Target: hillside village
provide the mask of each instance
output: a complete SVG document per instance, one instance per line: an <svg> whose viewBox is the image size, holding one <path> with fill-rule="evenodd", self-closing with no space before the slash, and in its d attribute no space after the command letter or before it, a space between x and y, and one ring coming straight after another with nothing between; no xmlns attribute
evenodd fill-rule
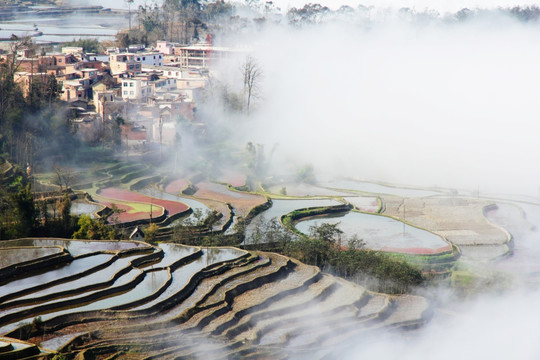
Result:
<svg viewBox="0 0 540 360"><path fill-rule="evenodd" d="M230 48L213 46L209 35L206 42L190 45L183 45L158 40L154 47L146 48L142 45L131 45L127 48L107 48L105 54L86 53L82 47L66 46L59 52L36 54L32 49L25 47L17 51L18 70L15 74L15 81L20 84L23 94L27 94L32 83L46 84L53 78L57 81L60 91L60 100L64 101L75 114L72 124L78 138L84 142L95 143L103 136L106 122L119 121L122 131L121 137L123 148L143 152L149 143L172 144L178 137L178 119L197 123L196 107L209 80L211 65L218 59L226 59L243 52ZM4 61L11 55L5 54L0 57Z"/></svg>

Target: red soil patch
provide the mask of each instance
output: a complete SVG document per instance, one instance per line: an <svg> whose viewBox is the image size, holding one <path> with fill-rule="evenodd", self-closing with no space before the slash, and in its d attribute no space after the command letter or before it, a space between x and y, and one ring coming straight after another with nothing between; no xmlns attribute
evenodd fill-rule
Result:
<svg viewBox="0 0 540 360"><path fill-rule="evenodd" d="M244 174L238 172L230 171L225 171L222 176L221 175L218 179L219 182L223 182L229 184L234 187L240 187L246 184L247 176Z"/></svg>
<svg viewBox="0 0 540 360"><path fill-rule="evenodd" d="M115 199L125 201L133 201L146 203L151 204L155 204L163 207L169 212L169 216L181 213L187 211L189 208L189 206L181 202L179 202L154 198L138 193L126 190L125 190L112 187L101 190L98 195L112 199Z"/></svg>
<svg viewBox="0 0 540 360"><path fill-rule="evenodd" d="M257 206L266 202L266 198L262 196L232 191L228 190L225 186L211 183L202 182L197 184L198 191L194 194L196 198L205 199L211 199L226 203L230 203L236 211L237 215L245 217L253 207Z"/></svg>
<svg viewBox="0 0 540 360"><path fill-rule="evenodd" d="M400 253L419 255L423 255L436 254L452 250L450 245L447 246L435 249L423 248L402 248L384 247L381 249L382 251Z"/></svg>
<svg viewBox="0 0 540 360"><path fill-rule="evenodd" d="M187 179L183 178L172 181L168 184L165 189L165 192L173 194L178 194L182 192L188 185L189 183Z"/></svg>

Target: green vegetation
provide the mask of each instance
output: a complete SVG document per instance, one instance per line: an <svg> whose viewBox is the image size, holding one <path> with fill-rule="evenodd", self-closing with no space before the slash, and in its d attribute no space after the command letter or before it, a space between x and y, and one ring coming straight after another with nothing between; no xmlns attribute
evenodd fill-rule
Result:
<svg viewBox="0 0 540 360"><path fill-rule="evenodd" d="M9 176L4 173L0 173L0 240L27 237L57 237L70 238L75 235L93 239L104 239L119 238L117 233L100 220L91 219L89 215L79 217L71 215L71 200L70 195L67 191L67 187L70 183L72 173L67 171L55 173L53 180L59 180L66 187L59 191L47 193L42 193L38 196L32 193L32 183L27 175L21 171L18 167L14 167L13 173Z"/></svg>
<svg viewBox="0 0 540 360"><path fill-rule="evenodd" d="M375 290L393 293L402 293L410 291L415 287L422 285L424 280L421 271L413 265L403 260L385 253L364 249L364 243L355 237L350 239L344 239L338 225L325 223L311 228L309 236L302 236L296 237L284 228L276 218L269 221L260 218L251 225L246 247L253 250L268 250L280 253L297 259L307 264L318 266L323 270L370 287ZM207 246L237 246L241 241L237 235L225 235L220 232L209 231L208 222L215 220L211 217L205 219L200 211L193 217L185 219L174 231L174 241L188 245ZM346 243L348 247L341 246Z"/></svg>
<svg viewBox="0 0 540 360"><path fill-rule="evenodd" d="M61 89L54 76L45 74L41 77L30 77L27 91L22 92L21 81L16 81L15 74L19 69L20 61L16 53L23 48L34 49L30 39L16 39L11 44L4 61L0 61L0 153L5 154L15 164L24 168L28 162L34 166L43 159L60 158L69 159L78 147L78 142L72 134L69 118L69 114L60 103L59 98Z"/></svg>
<svg viewBox="0 0 540 360"><path fill-rule="evenodd" d="M72 41L63 43L62 47L82 47L84 52L87 53L96 53L100 50L100 45L98 39L84 39L80 38L77 40L73 39Z"/></svg>
<svg viewBox="0 0 540 360"><path fill-rule="evenodd" d="M414 287L421 285L423 281L422 273L418 268L404 261L392 257L385 253L364 249L364 243L355 237L346 240L342 238L343 232L338 228L338 224L322 224L318 226L312 226L308 237L304 236L296 241L288 242L284 250L285 255L293 257L308 264L316 265L324 270L342 277L362 283L372 283L376 290L393 293L403 293L409 291ZM347 248L342 247L342 242L348 244Z"/></svg>
<svg viewBox="0 0 540 360"><path fill-rule="evenodd" d="M78 222L78 230L72 234L72 238L77 239L102 240L111 240L118 239L119 237L115 230L110 227L105 225L103 221L99 220L92 219L90 215L84 214L79 217Z"/></svg>

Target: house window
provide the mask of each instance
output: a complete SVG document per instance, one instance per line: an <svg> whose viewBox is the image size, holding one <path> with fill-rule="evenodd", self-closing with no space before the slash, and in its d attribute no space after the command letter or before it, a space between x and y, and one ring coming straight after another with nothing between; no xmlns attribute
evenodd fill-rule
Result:
<svg viewBox="0 0 540 360"><path fill-rule="evenodd" d="M134 91L130 91L130 95L134 95Z"/></svg>
<svg viewBox="0 0 540 360"><path fill-rule="evenodd" d="M127 96L128 95L128 91L126 90L122 93Z"/></svg>
<svg viewBox="0 0 540 360"><path fill-rule="evenodd" d="M134 87L134 83L132 81L130 84L130 87Z"/></svg>
<svg viewBox="0 0 540 360"><path fill-rule="evenodd" d="M131 69L134 69L134 65L130 65L129 68L129 69L133 70Z"/></svg>
<svg viewBox="0 0 540 360"><path fill-rule="evenodd" d="M142 61L145 61L145 57L141 58L144 60Z"/></svg>
<svg viewBox="0 0 540 360"><path fill-rule="evenodd" d="M123 86L126 87L128 86L128 83L127 82L123 82Z"/></svg>
<svg viewBox="0 0 540 360"><path fill-rule="evenodd" d="M62 63L62 59L61 58L57 60L59 61L57 62Z"/></svg>

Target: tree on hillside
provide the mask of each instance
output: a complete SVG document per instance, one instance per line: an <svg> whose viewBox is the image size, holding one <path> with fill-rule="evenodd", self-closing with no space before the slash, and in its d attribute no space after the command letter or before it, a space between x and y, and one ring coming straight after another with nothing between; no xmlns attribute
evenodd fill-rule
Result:
<svg viewBox="0 0 540 360"><path fill-rule="evenodd" d="M77 175L72 168L68 167L62 167L58 165L54 165L53 168L54 168L55 176L54 183L60 187L60 192L62 192L64 185L66 190L76 181Z"/></svg>
<svg viewBox="0 0 540 360"><path fill-rule="evenodd" d="M287 13L287 17L291 25L300 26L307 24L316 24L321 22L327 14L331 13L331 10L327 7L319 4L315 4L309 3L302 8L298 8L292 7Z"/></svg>
<svg viewBox="0 0 540 360"><path fill-rule="evenodd" d="M32 194L30 184L26 185L27 186L19 185L18 191L10 197L13 205L15 217L17 232L18 232L17 237L23 237L30 236L35 228L37 213Z"/></svg>
<svg viewBox="0 0 540 360"><path fill-rule="evenodd" d="M258 64L255 59L250 56L248 56L245 60L240 69L243 77L244 111L249 115L252 99L260 97L260 84L263 77L263 73L262 69Z"/></svg>
<svg viewBox="0 0 540 360"><path fill-rule="evenodd" d="M92 219L90 215L84 214L79 217L78 225L79 229L73 234L72 238L77 239L104 240L112 240L117 238L118 236L114 230L114 229L106 225L100 220L96 220Z"/></svg>
<svg viewBox="0 0 540 360"><path fill-rule="evenodd" d="M356 236L346 239L342 239L343 232L338 228L338 224L324 224L311 227L309 236L303 236L298 240L290 242L285 246L284 253L306 263L318 266L324 270L346 278L364 283L374 280L378 291L401 293L408 291L412 287L420 285L424 279L420 270L404 261L394 258L385 253L365 249L365 243ZM341 240L346 247L342 247Z"/></svg>

